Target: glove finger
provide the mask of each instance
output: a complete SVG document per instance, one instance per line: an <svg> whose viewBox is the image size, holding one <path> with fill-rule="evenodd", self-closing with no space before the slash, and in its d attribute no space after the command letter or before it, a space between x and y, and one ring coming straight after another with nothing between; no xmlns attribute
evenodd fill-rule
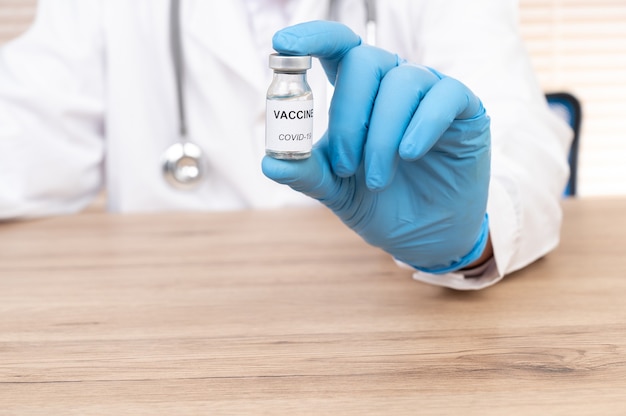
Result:
<svg viewBox="0 0 626 416"><path fill-rule="evenodd" d="M326 202L332 199L337 193L340 185L337 180L338 179L332 172L328 162L326 147L327 139L325 135L316 145L313 150L311 157L303 160L292 161L280 160L265 156L262 161L262 170L265 175L276 182L289 186L296 191L301 192L315 199Z"/></svg>
<svg viewBox="0 0 626 416"><path fill-rule="evenodd" d="M452 78L446 77L438 82L430 89L418 107L413 118L410 123L400 144L399 151L400 157L406 160L416 160L422 157L437 143L440 138L451 126L455 120L463 120L483 116L485 112L481 102L464 84ZM457 138L462 141L466 138L463 134Z"/></svg>
<svg viewBox="0 0 626 416"><path fill-rule="evenodd" d="M351 49L343 58L338 67L338 74L329 112L329 152L331 165L335 173L342 177L353 176L361 163L362 156L373 107L378 93L380 82L388 71L397 66L399 57L384 50L364 45Z"/></svg>
<svg viewBox="0 0 626 416"><path fill-rule="evenodd" d="M364 151L366 182L368 188L375 191L385 189L393 178L399 158L398 149L403 136L420 102L429 89L440 79L426 68L413 65L401 65L390 70L382 80L374 105Z"/></svg>
<svg viewBox="0 0 626 416"><path fill-rule="evenodd" d="M276 32L273 38L273 48L280 53L292 55L311 55L319 58L331 84L335 84L337 73L337 65L348 51L361 44L361 39L349 28L341 23L329 21L312 21L291 26Z"/></svg>

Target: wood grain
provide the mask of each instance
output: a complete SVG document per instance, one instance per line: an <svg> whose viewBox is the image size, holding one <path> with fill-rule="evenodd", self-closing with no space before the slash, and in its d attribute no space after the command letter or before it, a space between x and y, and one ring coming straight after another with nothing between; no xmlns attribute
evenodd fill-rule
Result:
<svg viewBox="0 0 626 416"><path fill-rule="evenodd" d="M365 244L324 209L201 214L116 215L93 211L76 216L0 224L0 414L437 414L526 415L530 414L619 415L626 407L626 260L624 255L626 199L565 200L565 221L562 244L557 251L485 291L463 293L417 283L385 254Z"/></svg>

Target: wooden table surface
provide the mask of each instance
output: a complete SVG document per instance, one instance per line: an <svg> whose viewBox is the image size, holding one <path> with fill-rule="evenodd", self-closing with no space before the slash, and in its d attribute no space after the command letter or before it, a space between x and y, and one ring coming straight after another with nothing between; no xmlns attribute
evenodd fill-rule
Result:
<svg viewBox="0 0 626 416"><path fill-rule="evenodd" d="M584 199L564 201L565 221L560 247L553 253L489 289L476 292L458 292L413 281L409 272L398 268L388 256L365 244L324 209L203 214L113 215L94 211L69 217L0 224L0 414L134 414L339 414L622 415L626 413L626 199Z"/></svg>

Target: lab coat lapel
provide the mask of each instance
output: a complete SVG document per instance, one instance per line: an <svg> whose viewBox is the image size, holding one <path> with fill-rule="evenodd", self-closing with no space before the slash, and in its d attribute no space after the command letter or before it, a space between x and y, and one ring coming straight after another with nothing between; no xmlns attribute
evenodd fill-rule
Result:
<svg viewBox="0 0 626 416"><path fill-rule="evenodd" d="M255 50L253 35L247 17L247 10L241 0L218 1L208 0L198 0L190 4L189 17L191 24L189 30L192 37L206 48L207 52L213 54L236 74L256 88L260 88L266 84L264 68L258 58L258 54Z"/></svg>
<svg viewBox="0 0 626 416"><path fill-rule="evenodd" d="M267 66L259 60L253 33L247 18L247 10L243 0L215 1L211 0L197 0L188 2L189 7L187 16L191 23L188 30L191 36L226 66L252 86L264 92L267 84ZM328 18L329 0L301 0L295 2L295 6L290 20L290 24L319 19L324 19Z"/></svg>

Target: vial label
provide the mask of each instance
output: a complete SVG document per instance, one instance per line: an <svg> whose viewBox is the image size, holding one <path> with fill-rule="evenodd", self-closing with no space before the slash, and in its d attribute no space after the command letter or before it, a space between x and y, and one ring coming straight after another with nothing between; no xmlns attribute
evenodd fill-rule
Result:
<svg viewBox="0 0 626 416"><path fill-rule="evenodd" d="M266 117L266 151L275 156L280 156L280 154L306 154L310 153L312 146L313 124L313 100L267 100Z"/></svg>

